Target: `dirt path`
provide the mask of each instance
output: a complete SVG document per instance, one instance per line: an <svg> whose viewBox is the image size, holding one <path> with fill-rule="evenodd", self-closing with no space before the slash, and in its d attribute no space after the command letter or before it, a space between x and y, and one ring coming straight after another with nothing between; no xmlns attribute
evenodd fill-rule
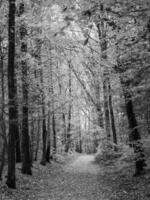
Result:
<svg viewBox="0 0 150 200"><path fill-rule="evenodd" d="M74 161L70 164L64 167L64 171L66 172L75 173L82 173L86 174L97 175L99 173L100 169L98 165L96 163L95 165L94 159L94 155L82 155L79 157Z"/></svg>
<svg viewBox="0 0 150 200"><path fill-rule="evenodd" d="M128 200L149 200L150 195L149 190L150 186L149 184L150 174L147 173L145 176L134 178L132 177L132 173L131 166L127 167L121 172L117 172L110 170L110 166L98 166L94 161L94 156L84 155L79 155L81 156L71 157L71 159L67 157L65 163L60 163L54 162L45 166L42 166L38 163L34 163L33 170L33 176L27 176L21 174L19 164L17 167L17 190L10 190L0 183L0 200Z"/></svg>
<svg viewBox="0 0 150 200"><path fill-rule="evenodd" d="M110 192L111 192L109 188L104 186L102 182L103 178L100 172L100 167L94 163L94 156L90 155L80 155L75 160L70 162L66 164L55 163L45 166L37 165L36 162L33 168L33 177L23 175L18 171L17 178L18 176L17 185L17 190L11 191L9 190L1 196L3 196L0 200L30 200L72 200L110 200L109 196Z"/></svg>
<svg viewBox="0 0 150 200"><path fill-rule="evenodd" d="M99 166L94 163L94 156L92 155L81 155L81 156L71 163L63 167L64 175L64 183L63 188L65 192L64 193L63 199L66 200L104 200L103 196L101 193L99 186L98 175L100 170Z"/></svg>
<svg viewBox="0 0 150 200"><path fill-rule="evenodd" d="M109 170L111 166L108 167L102 166L101 167L94 162L94 155L80 155L75 159L60 168L53 169L43 180L42 185L46 186L36 194L34 199L41 200L128 200L148 200L150 195L149 192L147 195L145 192L150 190L145 190L147 183L147 175L145 178L146 184L143 185L143 181L144 177L132 178L132 173L127 174L115 173L115 169L110 171ZM127 168L125 168L125 172L127 172ZM149 181L149 175L148 178Z"/></svg>
<svg viewBox="0 0 150 200"><path fill-rule="evenodd" d="M50 181L45 184L45 183L42 184L47 185L43 192L41 190L38 194L38 200L107 200L107 199L103 197L103 194L100 188L99 181L99 173L100 169L98 165L94 163L94 156L92 155L81 155L71 162L62 167L62 168L59 172L57 169L57 175L55 174L53 181ZM48 179L44 179L45 182Z"/></svg>

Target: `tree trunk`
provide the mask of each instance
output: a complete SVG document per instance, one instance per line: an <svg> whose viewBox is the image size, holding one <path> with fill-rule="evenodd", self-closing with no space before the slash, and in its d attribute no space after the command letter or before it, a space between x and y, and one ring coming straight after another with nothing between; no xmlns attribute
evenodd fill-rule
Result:
<svg viewBox="0 0 150 200"><path fill-rule="evenodd" d="M127 117L130 131L129 136L129 145L134 148L135 156L135 175L139 175L144 173L144 167L146 166L146 162L144 152L143 146L141 140L140 142L141 138L139 131L138 130L138 125L134 111L132 96L130 90L130 81L128 80L124 80L123 76L124 70L124 65L123 67L120 63L119 65L119 60L117 57L117 61L118 63L114 68L115 72L119 74L121 84L125 101L125 105L126 109ZM118 53L118 47L116 47L117 51Z"/></svg>
<svg viewBox="0 0 150 200"><path fill-rule="evenodd" d="M51 113L50 120L50 124L51 130L50 128L51 136L50 134L51 141L50 141L52 145L51 144L52 148L52 153L51 157L55 159L57 148L57 144L56 129L55 117L54 104L54 95L53 80L53 66L51 62L50 64L49 72L50 78L49 76L50 81L50 85L49 92L51 98L50 107L50 115ZM52 61L51 48L51 42L50 45L50 58Z"/></svg>
<svg viewBox="0 0 150 200"><path fill-rule="evenodd" d="M45 102L44 95L44 91L42 91L42 138L43 144L42 155L42 159L40 163L40 164L45 165L46 165L46 139L47 137L46 138L47 133L46 128L46 121L45 116L46 118L45 113L45 104L44 100ZM43 80L43 72L41 68L40 71L41 81L42 89L44 89Z"/></svg>
<svg viewBox="0 0 150 200"><path fill-rule="evenodd" d="M18 127L18 131L16 133L16 163L20 163L21 161L21 153L20 144L20 140L19 129Z"/></svg>
<svg viewBox="0 0 150 200"><path fill-rule="evenodd" d="M71 77L72 79L71 72L71 65L70 60L68 64L69 68L69 104L68 119L68 123L67 132L66 139L65 152L68 152L70 147L70 143L71 141L70 142L71 137L70 133L71 129L71 119L72 105L71 99L72 97L72 82Z"/></svg>
<svg viewBox="0 0 150 200"><path fill-rule="evenodd" d="M22 72L22 83L23 101L23 106L22 110L23 114L22 125L22 173L25 174L32 175L31 165L30 148L29 130L28 119L28 85L27 81L28 77L28 72L27 63L25 59L23 57L21 62ZM21 20L20 30L21 48L22 56L25 56L27 52L27 47L26 38L27 32L25 23ZM20 17L24 14L25 10L25 6L24 3L20 3L19 8L19 13Z"/></svg>
<svg viewBox="0 0 150 200"><path fill-rule="evenodd" d="M62 117L63 127L63 133L62 144L65 145L66 143L66 137L67 133L66 126L66 118L65 113L62 113Z"/></svg>
<svg viewBox="0 0 150 200"><path fill-rule="evenodd" d="M110 126L111 128L110 123L110 119L109 108L108 91L108 83L109 73L107 67L108 66L104 66L103 79L103 87L104 103L104 107L105 123L105 127L107 138L109 141L110 139L110 135L111 137L110 130L111 132ZM101 54L102 59L105 61L107 61L107 46L106 35L105 24L103 20L102 19L101 23L97 24L97 28L100 42ZM103 13L103 6L101 6L101 13Z"/></svg>
<svg viewBox="0 0 150 200"><path fill-rule="evenodd" d="M61 138L62 136L61 141L62 145L62 149L64 152L64 148L66 143L66 136L67 132L66 125L66 117L64 112L64 108L62 105L61 111L62 127L63 131L62 129L62 133ZM62 87L63 89L60 77L58 80L59 90L60 97L62 94ZM59 66L57 62L57 68L59 74Z"/></svg>
<svg viewBox="0 0 150 200"><path fill-rule="evenodd" d="M122 81L121 82L123 88L123 92L125 100L126 110L129 126L129 127L131 131L130 136L129 134L129 139L131 142L136 140L140 140L141 138L140 134L137 128L137 122L133 108L132 96L131 95L127 87L129 87L129 86L128 82L127 84Z"/></svg>
<svg viewBox="0 0 150 200"><path fill-rule="evenodd" d="M51 134L49 133L51 133L50 124L50 118L51 120L50 111L50 104L49 102L48 109L49 109L48 114L47 130L47 139L48 137L47 141L48 140L47 144L46 155L46 160L49 164L50 160L50 155L51 149L50 138Z"/></svg>
<svg viewBox="0 0 150 200"><path fill-rule="evenodd" d="M79 131L78 129L79 133L79 152L82 153L82 141L81 128L81 120L79 120Z"/></svg>
<svg viewBox="0 0 150 200"><path fill-rule="evenodd" d="M131 131L129 135L129 137L130 145L133 146L135 154L135 169L136 167L135 175L138 175L143 174L144 170L145 165L146 167L146 163L143 146L140 140L141 138L140 134L137 127L138 127L137 121L136 118L133 107L132 97L130 92L129 89L129 83L128 81L124 82L121 77L121 82L123 90L123 92L125 100L126 109L127 117L129 125L129 128Z"/></svg>
<svg viewBox="0 0 150 200"><path fill-rule="evenodd" d="M57 144L56 131L56 127L55 118L55 114L53 110L52 115L52 122L53 136L53 154L56 155L57 149Z"/></svg>
<svg viewBox="0 0 150 200"><path fill-rule="evenodd" d="M48 162L50 162L50 157L51 157L50 153L51 149L50 146L51 148L50 143L50 139L49 139L47 144L46 157L46 162L50 163Z"/></svg>
<svg viewBox="0 0 150 200"><path fill-rule="evenodd" d="M42 123L42 138L43 144L42 155L42 159L40 163L42 165L46 165L46 135L47 135L46 131L47 133L46 128L46 122L44 114L45 114L45 110L44 108L42 112L43 114L43 118L44 116Z"/></svg>
<svg viewBox="0 0 150 200"><path fill-rule="evenodd" d="M18 111L18 103L17 105L17 120L16 124L17 122L16 136L16 163L20 163L21 161L21 154L20 139L20 135L19 126ZM17 89L17 78L15 78L15 83Z"/></svg>
<svg viewBox="0 0 150 200"><path fill-rule="evenodd" d="M9 44L8 51L8 89L9 109L9 126L8 145L8 174L6 183L8 187L12 188L16 188L16 177L15 173L16 153L16 132L18 128L17 125L17 109L16 105L17 105L16 99L17 93L17 88L15 84L15 0L9 0L9 7L8 30L8 46Z"/></svg>
<svg viewBox="0 0 150 200"><path fill-rule="evenodd" d="M0 180L2 180L2 176L3 170L5 163L5 154L6 150L5 141L3 141L2 155L0 169Z"/></svg>
<svg viewBox="0 0 150 200"><path fill-rule="evenodd" d="M47 130L47 140L48 140L47 144L46 157L46 161L49 162L50 162L50 158L52 158L51 153L51 141L52 127L51 129L52 124L51 121L52 123L51 117L52 119L52 104L51 100L53 99L51 99L53 94L52 94L53 92L52 91L53 89L51 88L52 80L52 64L51 60L52 62L51 47L51 43L49 43L50 59L49 72L48 70L49 75L48 73L48 78L49 94L48 109L48 115Z"/></svg>
<svg viewBox="0 0 150 200"><path fill-rule="evenodd" d="M37 123L37 136L36 145L35 156L34 160L37 161L39 147L40 139L40 129L41 131L40 126L41 122L40 117L40 99L38 99L37 112L38 116ZM41 64L41 41L40 39L36 39L35 42L36 44L36 48L33 50L35 50L34 55L36 60L37 59L38 64L38 68L39 68L39 67ZM36 81L37 81L37 89L39 86L39 81L42 85L43 84L42 81L42 76L41 78L42 74L41 69L37 69L35 69L35 73L34 71ZM38 33L40 32L39 28L38 31L37 29ZM38 79L40 76L40 80Z"/></svg>
<svg viewBox="0 0 150 200"><path fill-rule="evenodd" d="M110 79L108 82L108 88L109 92L108 90L109 96L109 106L110 110L111 124L112 129L113 139L114 144L118 145L117 144L117 136L115 122L114 114L113 109L112 101L111 88ZM114 147L115 152L117 149L117 147Z"/></svg>
<svg viewBox="0 0 150 200"><path fill-rule="evenodd" d="M37 136L36 145L35 156L34 160L37 161L38 153L39 148L40 136L40 122L39 109L39 103L38 105L38 109L37 107L38 111L37 109L38 114L37 127Z"/></svg>
<svg viewBox="0 0 150 200"><path fill-rule="evenodd" d="M7 144L6 126L4 117L5 105L5 98L4 83L4 67L3 63L4 65L3 58L2 45L1 41L2 43L1 36L0 38L0 62L1 78L1 84L2 100L2 107L0 117L1 127L2 133L1 131L2 136L0 136L1 137L3 138L2 156L2 158L0 168L0 180L2 179L2 175L5 162L5 155Z"/></svg>
<svg viewBox="0 0 150 200"><path fill-rule="evenodd" d="M33 165L34 151L35 153L34 148L34 142L36 138L35 137L35 133L34 135L35 131L35 120L32 112L31 114L31 126L30 124L31 128L30 137L31 137L30 144L30 148L31 162Z"/></svg>
<svg viewBox="0 0 150 200"><path fill-rule="evenodd" d="M103 77L104 77L103 85L104 101L104 106L105 122L105 128L108 141L109 141L111 136L110 131L111 131L110 128L111 127L110 123L110 119L109 106L108 91L108 74L105 70Z"/></svg>
<svg viewBox="0 0 150 200"><path fill-rule="evenodd" d="M71 137L70 133L71 129L71 106L69 106L68 119L68 125L67 130L66 141L65 152L68 152L70 148L70 138L71 140L70 136Z"/></svg>

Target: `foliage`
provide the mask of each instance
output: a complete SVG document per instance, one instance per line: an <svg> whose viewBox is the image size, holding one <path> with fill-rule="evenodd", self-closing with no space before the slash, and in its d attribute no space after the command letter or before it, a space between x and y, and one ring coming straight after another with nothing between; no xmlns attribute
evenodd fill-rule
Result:
<svg viewBox="0 0 150 200"><path fill-rule="evenodd" d="M97 152L96 161L108 166L106 171L115 167L121 173L125 173L125 177L131 182L131 188L134 182L131 178L130 168L135 161L135 169L144 172L145 154L149 168L149 160L147 138L150 132L150 98L149 94L150 86L149 78L150 74L149 60L150 54L150 5L149 0L91 0L86 0L40 1L16 1L15 47L16 51L14 56L15 60L14 73L10 78L14 78L14 86L16 90L16 94L14 98L16 103L10 107L9 91L8 64L11 41L8 37L8 23L9 19L8 10L8 2L1 0L0 5L0 118L0 169L2 173L5 159L11 151L7 147L15 149L15 145L8 145L8 136L10 136L10 128L12 124L18 127L16 143L16 156L19 161L17 152L23 155L23 144L32 160L34 179L24 176L23 183L21 181L22 177L17 167L17 176L22 184L27 186L22 190L17 182L19 189L18 193L13 192L15 198L24 198L25 190L30 190L28 184L32 184L33 194L37 191L45 191L43 183L39 182L40 178L51 187L59 185L61 188L65 178L65 187L68 187L67 178L72 182L75 177L75 183L79 183L74 174L70 177L66 173L62 176L62 171L57 169L60 163L64 163L68 158L64 152L73 155L75 151L89 154ZM116 179L116 187L114 182L112 189L107 183L105 189L111 192L113 187L119 189L119 180L116 171L112 169L111 180ZM9 111L12 107L16 109L16 122L8 120L10 116ZM28 146L23 136L25 128L28 132ZM44 170L49 173L48 178L54 178L54 183L48 181ZM92 185L100 184L90 176ZM113 192L112 199L122 198L118 191L117 198ZM11 190L3 186L3 191L8 194ZM40 161L45 166L39 166L33 161ZM88 178L83 177L83 181L87 187ZM20 14L22 3L26 9ZM81 196L80 185L75 189L79 191L79 196ZM101 177L108 181L108 175ZM46 191L46 199L49 195L49 191ZM59 182L59 178L62 179L62 185ZM67 198L73 194L67 193ZM23 195L16 197L19 192ZM39 186L35 184L37 178ZM55 188L53 193L57 196ZM8 166L13 163L8 161ZM92 192L90 185L88 190ZM50 166L48 162L54 163ZM63 191L59 197L64 195Z"/></svg>

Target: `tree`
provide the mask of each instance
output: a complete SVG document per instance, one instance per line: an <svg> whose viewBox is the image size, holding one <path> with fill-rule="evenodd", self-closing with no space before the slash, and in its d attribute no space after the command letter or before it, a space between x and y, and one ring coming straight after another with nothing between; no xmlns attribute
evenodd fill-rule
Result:
<svg viewBox="0 0 150 200"><path fill-rule="evenodd" d="M44 95L44 91L42 91L42 137L43 143L42 158L41 163L42 165L46 165L46 144L47 136L46 123L45 108L45 104L44 100L45 102ZM43 79L43 72L42 70L44 69L40 69L40 74L41 80L42 90L44 90Z"/></svg>
<svg viewBox="0 0 150 200"><path fill-rule="evenodd" d="M118 145L116 144L118 143L117 140L117 136L116 132L115 119L113 109L112 100L112 96L111 92L112 94L110 79L108 82L108 88L109 102L110 113L111 123L113 136L113 140L114 144ZM117 150L116 146L114 149Z"/></svg>
<svg viewBox="0 0 150 200"><path fill-rule="evenodd" d="M121 83L123 88L123 92L125 100L126 111L129 125L130 132L129 137L130 145L134 148L135 156L135 175L138 175L143 174L145 166L146 166L145 157L144 152L143 145L140 140L141 140L141 136L138 130L138 125L135 114L133 106L132 96L129 90L129 81L125 81L125 83L121 78Z"/></svg>
<svg viewBox="0 0 150 200"><path fill-rule="evenodd" d="M9 0L9 16L8 21L9 19L8 26L8 39L9 43L8 58L8 88L9 108L9 131L8 150L8 175L6 183L8 187L12 188L16 188L16 178L15 171L16 153L16 137L17 123L16 125L17 119L17 109L16 105L17 105L16 99L17 93L17 89L15 83L16 83L15 80L15 10L16 12L15 4L15 0Z"/></svg>
<svg viewBox="0 0 150 200"><path fill-rule="evenodd" d="M110 131L112 126L113 137L113 140L116 145L117 143L117 138L115 125L113 109L112 102L112 98L110 80L110 74L109 70L107 66L104 66L103 80L103 84L104 102L105 122L105 124L106 132L108 140L110 140L111 135ZM108 63L107 62L108 47L107 34L107 26L104 20L104 6L102 3L100 6L100 21L97 25L98 33L100 42L102 62ZM116 151L116 148L115 149Z"/></svg>
<svg viewBox="0 0 150 200"><path fill-rule="evenodd" d="M5 108L5 95L4 78L4 57L2 47L2 39L0 35L0 63L1 79L1 88L2 98L1 96L2 100L1 111L0 117L1 127L0 125L1 130L1 134L0 136L3 140L2 155L0 169L0 181L2 178L2 174L5 163L5 157L7 146L7 141L6 130L6 126L4 114Z"/></svg>
<svg viewBox="0 0 150 200"><path fill-rule="evenodd" d="M68 64L69 70L69 101L68 116L68 124L67 128L66 141L65 152L68 152L70 147L70 143L71 141L70 142L71 136L71 132L70 134L71 128L71 114L72 110L71 112L72 108L71 102L72 94L72 85L71 70L71 63L69 60Z"/></svg>
<svg viewBox="0 0 150 200"><path fill-rule="evenodd" d="M22 75L22 83L23 101L22 112L23 116L22 123L22 173L32 175L31 165L30 146L29 132L28 121L28 83L28 68L26 59L27 47L26 37L27 33L26 26L23 20L21 20L20 31L21 47L22 61L21 59ZM20 17L24 14L25 10L25 5L23 1L19 6L19 13Z"/></svg>

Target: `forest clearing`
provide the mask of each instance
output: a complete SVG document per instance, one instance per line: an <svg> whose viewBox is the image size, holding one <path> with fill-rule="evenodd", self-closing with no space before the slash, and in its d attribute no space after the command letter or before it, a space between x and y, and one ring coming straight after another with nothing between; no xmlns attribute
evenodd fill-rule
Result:
<svg viewBox="0 0 150 200"><path fill-rule="evenodd" d="M144 0L27 0L0 0L0 200L20 200L24 199L51 200L132 200L146 200L150 198L150 152L150 16L150 0Z"/></svg>

